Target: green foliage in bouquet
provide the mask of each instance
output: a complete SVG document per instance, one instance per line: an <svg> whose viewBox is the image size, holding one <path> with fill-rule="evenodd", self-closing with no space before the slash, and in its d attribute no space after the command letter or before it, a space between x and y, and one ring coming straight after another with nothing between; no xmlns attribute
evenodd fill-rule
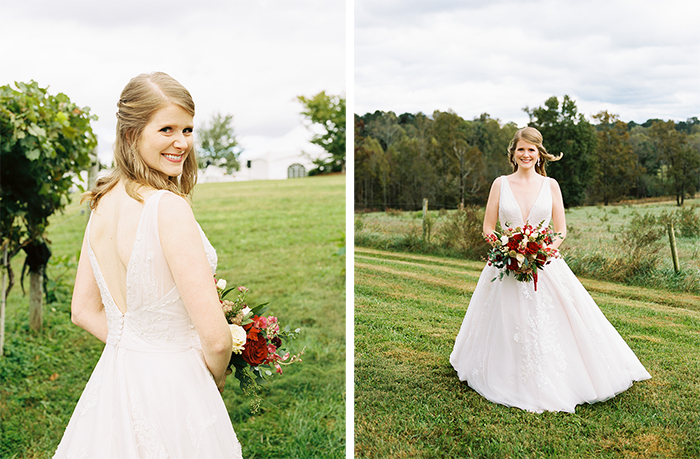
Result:
<svg viewBox="0 0 700 459"><path fill-rule="evenodd" d="M270 308L269 303L263 303L251 308L245 302L250 289L242 286L225 289L226 281L218 280L217 287L225 315L231 331L233 344L229 368L239 382L240 387L244 394L251 397L251 412L258 413L262 399L259 395L261 385L266 383L276 374L282 374L282 366L300 362L305 349L293 356L287 350L287 342L296 338L302 329L291 330L290 324L281 329L276 316L262 316ZM231 291L239 291L236 299L232 301L224 299Z"/></svg>

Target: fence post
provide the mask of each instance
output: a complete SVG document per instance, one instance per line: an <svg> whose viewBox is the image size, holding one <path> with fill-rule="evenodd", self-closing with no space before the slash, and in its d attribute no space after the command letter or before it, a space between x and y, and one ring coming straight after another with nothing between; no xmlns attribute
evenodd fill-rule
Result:
<svg viewBox="0 0 700 459"><path fill-rule="evenodd" d="M673 222L670 222L667 227L668 229L669 239L670 245L673 264L675 273L679 273L680 271L679 262L677 253L677 249L675 236Z"/></svg>
<svg viewBox="0 0 700 459"><path fill-rule="evenodd" d="M0 300L0 356L4 355L5 327L6 297L7 295L6 284L6 267L8 264L7 256L8 258L8 252L9 240L3 247L2 276L2 297Z"/></svg>
<svg viewBox="0 0 700 459"><path fill-rule="evenodd" d="M422 212L423 234L423 242L428 244L429 240L429 227L427 219L428 217L428 199L424 197L423 202Z"/></svg>

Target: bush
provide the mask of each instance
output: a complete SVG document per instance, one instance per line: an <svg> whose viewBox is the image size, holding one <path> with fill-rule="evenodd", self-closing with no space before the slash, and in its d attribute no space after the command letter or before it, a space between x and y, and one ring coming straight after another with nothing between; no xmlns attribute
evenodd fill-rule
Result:
<svg viewBox="0 0 700 459"><path fill-rule="evenodd" d="M661 219L650 213L642 215L636 212L634 212L630 221L622 230L622 241L625 252L630 252L635 256L642 252L656 254L660 250L659 241L665 233L665 228L659 224Z"/></svg>
<svg viewBox="0 0 700 459"><path fill-rule="evenodd" d="M673 215L673 219L676 231L678 236L687 238L700 237L700 215L695 211L699 206L693 205L694 206L684 207L675 211Z"/></svg>
<svg viewBox="0 0 700 459"><path fill-rule="evenodd" d="M660 260L656 253L658 249L654 252L646 251L633 251L614 253L589 252L581 250L571 250L565 252L565 260L569 266L577 275L607 280L608 281L632 284L639 283L644 284L643 279L654 273L658 267Z"/></svg>
<svg viewBox="0 0 700 459"><path fill-rule="evenodd" d="M483 256L488 250L489 246L484 240L482 232L483 226L483 213L478 206L468 206L459 209L449 215L446 222L441 226L440 237L443 246L449 249L453 249L467 257L477 259Z"/></svg>

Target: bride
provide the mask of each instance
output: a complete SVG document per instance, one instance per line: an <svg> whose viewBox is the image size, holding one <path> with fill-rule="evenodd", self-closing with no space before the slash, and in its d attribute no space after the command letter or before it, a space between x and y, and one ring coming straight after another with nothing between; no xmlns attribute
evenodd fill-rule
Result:
<svg viewBox="0 0 700 459"><path fill-rule="evenodd" d="M494 266L485 266L472 297L449 360L460 378L489 401L534 412L551 411L574 412L577 404L607 400L629 388L634 383L651 377L569 268L563 259L557 258L539 272L536 292L532 282L520 282L510 276L491 282L499 273ZM534 128L528 127L517 131L509 146L509 159L514 169L514 174L497 178L493 183L487 203L483 229L485 235L493 234L498 219L503 227L521 227L527 222L534 226L544 220L544 228L551 223L555 232L561 235L550 247L557 249L567 235L563 201L558 182L546 176L545 162L558 159L545 151L541 134Z"/></svg>
<svg viewBox="0 0 700 459"><path fill-rule="evenodd" d="M107 344L81 396L54 457L61 458L241 458L241 449L220 393L223 389L233 342L215 288L213 273L216 267L216 253L195 220L187 198L196 181L197 165L193 147L194 104L189 92L166 73L140 74L126 85L118 102L115 168L111 174L97 181L95 188L86 194L92 213L86 229L77 271L71 307L73 322Z"/></svg>

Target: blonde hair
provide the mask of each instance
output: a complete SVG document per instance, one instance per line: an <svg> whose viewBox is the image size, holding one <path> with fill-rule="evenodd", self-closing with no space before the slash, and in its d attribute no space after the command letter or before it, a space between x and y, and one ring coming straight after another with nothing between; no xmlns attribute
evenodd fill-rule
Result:
<svg viewBox="0 0 700 459"><path fill-rule="evenodd" d="M519 168L514 158L514 154L518 143L521 140L536 146L539 154L539 158L535 166L535 171L541 175L546 176L546 161L558 161L564 155L561 152L559 156L555 156L547 152L543 145L543 138L541 134L536 128L530 127L525 127L516 132L508 147L508 158L513 168L514 173Z"/></svg>
<svg viewBox="0 0 700 459"><path fill-rule="evenodd" d="M185 157L182 173L179 177L166 177L150 168L138 152L139 141L145 127L156 112L172 103L181 107L191 115L195 116L195 106L189 91L173 78L163 72L141 74L131 79L122 92L118 103L116 135L114 150L114 168L111 173L97 180L93 189L83 194L81 201L89 200L91 209L96 209L99 200L121 180L124 180L124 185L129 196L140 202L144 201L136 191L143 186L150 187L158 190L165 189L186 198L193 189L197 179L197 162L193 145Z"/></svg>

